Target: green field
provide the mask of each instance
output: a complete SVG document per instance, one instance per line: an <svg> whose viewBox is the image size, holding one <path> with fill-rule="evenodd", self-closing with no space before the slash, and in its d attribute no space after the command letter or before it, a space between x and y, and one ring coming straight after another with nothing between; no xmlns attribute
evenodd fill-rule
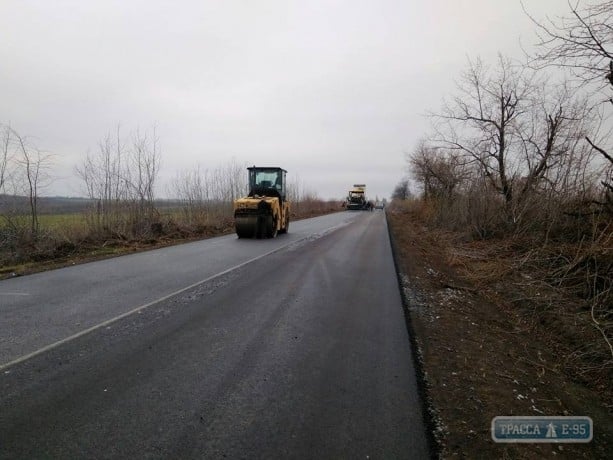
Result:
<svg viewBox="0 0 613 460"><path fill-rule="evenodd" d="M56 230L61 230L69 228L76 229L85 229L87 224L85 214L83 213L69 213L67 214L48 214L39 216L39 224L41 229Z"/></svg>
<svg viewBox="0 0 613 460"><path fill-rule="evenodd" d="M74 230L85 230L87 225L85 213L66 213L64 214L43 214L38 216L39 227L41 231L50 231L55 232L60 231L64 231L69 229ZM0 220L0 227L15 226L22 228L29 228L31 224L31 216L13 216Z"/></svg>

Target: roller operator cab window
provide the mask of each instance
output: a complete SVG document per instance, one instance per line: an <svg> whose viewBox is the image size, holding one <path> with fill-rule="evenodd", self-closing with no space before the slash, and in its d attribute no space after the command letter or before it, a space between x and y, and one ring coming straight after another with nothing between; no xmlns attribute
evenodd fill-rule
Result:
<svg viewBox="0 0 613 460"><path fill-rule="evenodd" d="M284 179L285 171L280 169L262 170L256 169L254 170L250 170L250 189L254 194L268 193L272 190L275 190L283 199L285 195L284 184Z"/></svg>
<svg viewBox="0 0 613 460"><path fill-rule="evenodd" d="M265 188L274 187L280 189L281 187L282 180L281 176L282 172L280 171L254 171L254 183L255 187L260 187Z"/></svg>

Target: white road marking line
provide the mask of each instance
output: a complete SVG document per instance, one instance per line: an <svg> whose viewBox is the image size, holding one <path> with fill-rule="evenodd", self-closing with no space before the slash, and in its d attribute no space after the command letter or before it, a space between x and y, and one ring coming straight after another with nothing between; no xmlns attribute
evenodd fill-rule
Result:
<svg viewBox="0 0 613 460"><path fill-rule="evenodd" d="M0 296L4 295L9 296L29 296L32 295L28 293L14 292L0 292Z"/></svg>
<svg viewBox="0 0 613 460"><path fill-rule="evenodd" d="M220 277L260 259L279 251L285 248L308 238L313 235L308 235L298 240L293 241L253 258L234 266L214 275L173 292L160 298L137 307L115 317L93 326L27 354L17 358L4 364L0 364L0 371L39 355L55 348L61 345L76 339L120 320L135 313L139 313L150 307L198 286L214 279ZM340 226L336 225L326 230L326 234L340 228Z"/></svg>

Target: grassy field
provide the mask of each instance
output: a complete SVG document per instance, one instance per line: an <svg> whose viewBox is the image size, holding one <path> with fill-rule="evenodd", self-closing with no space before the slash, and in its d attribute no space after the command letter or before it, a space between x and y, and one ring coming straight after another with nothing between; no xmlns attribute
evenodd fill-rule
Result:
<svg viewBox="0 0 613 460"><path fill-rule="evenodd" d="M39 218L39 224L41 229L57 232L64 232L68 230L77 231L79 230L86 231L87 225L86 217L84 213L68 213L66 214L55 214L41 215Z"/></svg>
<svg viewBox="0 0 613 460"><path fill-rule="evenodd" d="M65 229L68 227L82 227L86 225L86 217L84 213L77 213L44 214L38 215L39 228L49 230ZM9 226L11 223L20 227L29 227L31 224L31 220L30 216L22 215L24 216L11 216L10 219L4 219L0 220L0 228Z"/></svg>

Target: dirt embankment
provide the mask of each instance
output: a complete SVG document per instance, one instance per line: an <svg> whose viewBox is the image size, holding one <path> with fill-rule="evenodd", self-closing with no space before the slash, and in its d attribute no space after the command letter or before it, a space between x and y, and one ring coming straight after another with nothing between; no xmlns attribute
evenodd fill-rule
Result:
<svg viewBox="0 0 613 460"><path fill-rule="evenodd" d="M609 458L613 449L613 406L610 370L582 379L580 374L571 372L568 363L580 330L574 335L570 329L585 327L575 322L572 315L562 320L554 312L547 315L526 308L518 310L516 300L526 294L526 287L536 283L517 283L518 279L532 276L525 273L507 273L488 285L478 284L470 274L484 269L484 261L478 248L454 239L454 235L431 231L416 222L408 212L388 210L388 220L406 304L409 327L417 352L426 401L426 409L440 458L498 458L502 459L579 458L599 459ZM491 439L490 429L492 417L509 415L537 416L542 415L565 415L590 416L594 422L594 440L588 444L496 444ZM552 312L558 299L540 282L538 292L531 295L548 297ZM496 270L496 261L489 260L488 270Z"/></svg>

